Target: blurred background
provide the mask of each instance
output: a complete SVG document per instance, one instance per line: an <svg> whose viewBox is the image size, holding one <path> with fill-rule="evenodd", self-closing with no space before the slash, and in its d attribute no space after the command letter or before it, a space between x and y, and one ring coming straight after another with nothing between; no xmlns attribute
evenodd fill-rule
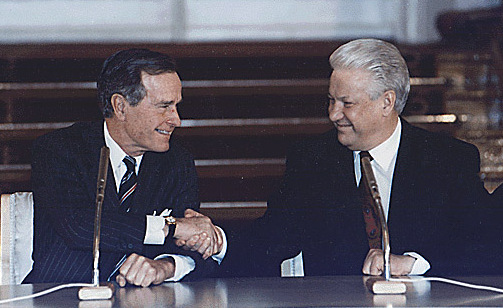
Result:
<svg viewBox="0 0 503 308"><path fill-rule="evenodd" d="M409 101L403 115L410 122L427 129L451 135L477 145L481 154L481 177L490 192L503 182L503 105L502 4L500 0L180 0L2 0L0 4L0 193L30 190L30 153L32 141L38 136L77 121L97 120L101 118L96 98L95 82L103 60L117 50L133 47L143 47L168 53L176 58L184 87L184 101L180 106L182 125L173 136L194 154L199 175L203 211L229 223L259 216L265 209L267 196L278 187L284 168L284 156L291 142L331 129L326 112L326 98L330 68L327 58L334 49L351 39L366 37L380 38L395 43L407 60L412 78L412 87Z"/></svg>

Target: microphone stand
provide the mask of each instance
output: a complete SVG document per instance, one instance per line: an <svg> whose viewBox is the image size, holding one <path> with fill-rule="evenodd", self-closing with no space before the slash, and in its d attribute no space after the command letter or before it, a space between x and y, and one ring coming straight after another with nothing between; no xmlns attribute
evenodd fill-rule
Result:
<svg viewBox="0 0 503 308"><path fill-rule="evenodd" d="M363 157L361 160L361 165L365 172L362 172L363 180L367 181L367 182L372 198L377 209L381 228L382 241L384 258L384 270L383 272L385 280L373 280L370 282L369 289L375 294L401 294L406 292L406 286L403 282L390 281L391 276L390 261L390 243L388 227L377 184L371 165L370 157ZM363 176L364 173L367 176Z"/></svg>
<svg viewBox="0 0 503 308"><path fill-rule="evenodd" d="M79 291L78 295L80 300L90 300L109 299L113 296L114 288L112 284L100 285L99 280L99 254L100 234L101 220L102 206L104 198L109 160L109 155L110 151L108 147L104 146L101 148L97 183L96 206L94 225L93 250L93 287L82 287Z"/></svg>

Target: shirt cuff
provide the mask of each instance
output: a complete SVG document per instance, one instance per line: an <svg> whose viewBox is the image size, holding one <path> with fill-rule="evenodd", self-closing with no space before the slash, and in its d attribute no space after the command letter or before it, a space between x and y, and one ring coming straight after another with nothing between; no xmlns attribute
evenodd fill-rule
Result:
<svg viewBox="0 0 503 308"><path fill-rule="evenodd" d="M408 275L422 275L426 273L430 268L431 267L428 261L423 257L417 253L415 252L405 252L404 255L410 256L416 259L414 263L411 271Z"/></svg>
<svg viewBox="0 0 503 308"><path fill-rule="evenodd" d="M227 242L226 235L222 228L221 228L218 226L215 227L221 232L222 238L222 247L221 251L217 254L212 256L212 259L216 261L220 265L225 256L227 248Z"/></svg>
<svg viewBox="0 0 503 308"><path fill-rule="evenodd" d="M164 245L165 238L163 229L165 225L165 218L161 216L150 215L146 215L146 230L143 244Z"/></svg>
<svg viewBox="0 0 503 308"><path fill-rule="evenodd" d="M167 282L176 282L182 279L188 274L195 269L195 261L191 257L180 255L164 254L156 257L155 260L157 260L170 257L173 258L175 265L175 271L174 276L165 280Z"/></svg>

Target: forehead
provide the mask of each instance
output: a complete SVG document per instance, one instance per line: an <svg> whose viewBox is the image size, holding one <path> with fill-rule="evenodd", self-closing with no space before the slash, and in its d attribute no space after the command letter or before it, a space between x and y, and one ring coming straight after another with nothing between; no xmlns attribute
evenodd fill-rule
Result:
<svg viewBox="0 0 503 308"><path fill-rule="evenodd" d="M181 100L181 93L182 87L180 79L177 73L173 73L169 72L156 75L151 75L142 71L142 83L146 90L146 96L152 96L157 97L161 99L166 99L170 100L177 101Z"/></svg>
<svg viewBox="0 0 503 308"><path fill-rule="evenodd" d="M366 93L371 85L371 77L370 73L362 69L333 69L330 79L329 91L331 95L340 96L345 96L356 95L356 93Z"/></svg>

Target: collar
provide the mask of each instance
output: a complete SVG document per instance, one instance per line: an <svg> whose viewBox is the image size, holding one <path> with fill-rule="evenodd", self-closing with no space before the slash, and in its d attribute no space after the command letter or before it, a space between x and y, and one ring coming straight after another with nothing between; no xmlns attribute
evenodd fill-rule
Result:
<svg viewBox="0 0 503 308"><path fill-rule="evenodd" d="M118 169L122 166L124 157L127 155L111 136L108 130L107 125L105 120L104 123L104 134L105 142L106 146L110 149L110 162L114 170ZM136 173L138 173L139 167L142 161L143 155L134 157L136 160Z"/></svg>
<svg viewBox="0 0 503 308"><path fill-rule="evenodd" d="M400 118L398 118L397 124L395 129L391 136L385 141L373 149L369 150L369 152L375 162L384 170L389 170L396 155L398 151L400 141L402 124ZM359 159L359 155L360 151L353 151L355 161Z"/></svg>
<svg viewBox="0 0 503 308"><path fill-rule="evenodd" d="M392 162L398 151L401 134L401 121L402 120L398 119L397 125L392 135L385 141L376 147L370 150L369 152L379 166L380 166L385 170L389 170Z"/></svg>

